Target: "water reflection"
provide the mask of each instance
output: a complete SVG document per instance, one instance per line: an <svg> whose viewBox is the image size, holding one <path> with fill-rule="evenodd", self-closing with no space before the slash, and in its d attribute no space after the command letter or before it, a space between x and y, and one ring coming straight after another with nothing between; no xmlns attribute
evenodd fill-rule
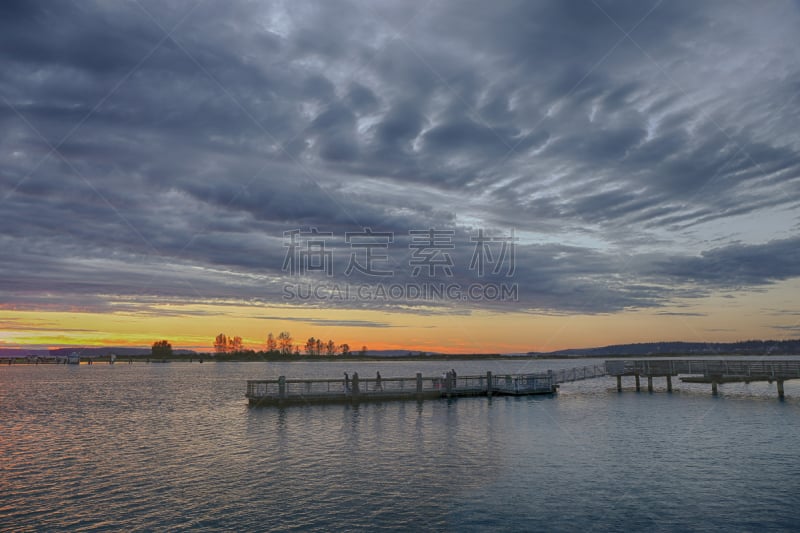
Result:
<svg viewBox="0 0 800 533"><path fill-rule="evenodd" d="M0 511L5 525L14 530L135 529L395 529L462 530L656 529L667 524L677 529L753 530L757 524L779 530L793 527L800 429L799 387L787 383L787 402L777 403L773 390L753 384L712 398L707 389L677 385L675 394L616 393L611 382L598 381L566 386L554 397L437 400L249 409L243 397L245 380L263 372L264 366L213 364L198 365L93 365L79 368L15 367L0 370ZM324 365L300 365L286 375L314 375L331 371ZM416 372L395 362L380 365L384 377ZM471 362L456 370L467 375L472 364L485 372L490 362ZM373 376L376 366L355 370Z"/></svg>

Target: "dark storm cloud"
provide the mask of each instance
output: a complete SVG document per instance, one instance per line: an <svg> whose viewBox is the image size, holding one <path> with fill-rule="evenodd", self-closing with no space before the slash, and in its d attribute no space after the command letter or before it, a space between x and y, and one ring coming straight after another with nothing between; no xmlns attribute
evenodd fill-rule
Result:
<svg viewBox="0 0 800 533"><path fill-rule="evenodd" d="M520 285L520 301L505 309L550 312L611 312L626 308L653 307L723 289L757 287L798 276L795 240L782 228L769 229L769 217L800 204L800 138L800 61L796 54L797 6L717 2L479 2L457 3L292 2L287 4L130 2L125 4L15 1L0 5L0 235L2 242L0 298L4 304L109 307L111 301L164 297L187 301L280 301L285 230L314 227L337 234L331 249L339 263L348 259L343 233L365 227L398 234L391 262L408 266L408 230L434 227L454 229L462 244L454 280L469 284L470 234L480 225L522 233L514 281ZM762 224L760 241L738 242L742 216ZM363 308L388 306L380 302L359 302ZM408 272L399 272L398 282L414 281ZM503 307L486 301L473 307Z"/></svg>
<svg viewBox="0 0 800 533"><path fill-rule="evenodd" d="M703 252L699 257L678 257L656 262L654 273L663 275L684 281L700 283L705 286L730 287L743 287L768 284L776 281L794 278L800 276L800 238L773 240L765 244L753 245L735 244Z"/></svg>
<svg viewBox="0 0 800 533"><path fill-rule="evenodd" d="M346 101L352 109L362 113L368 113L377 109L379 102L377 97L370 89L358 83L353 83L350 88L345 98Z"/></svg>

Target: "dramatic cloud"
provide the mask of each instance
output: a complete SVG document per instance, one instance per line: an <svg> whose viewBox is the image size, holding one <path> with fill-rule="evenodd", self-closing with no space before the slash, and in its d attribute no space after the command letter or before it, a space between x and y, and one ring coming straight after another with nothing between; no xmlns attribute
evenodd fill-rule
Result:
<svg viewBox="0 0 800 533"><path fill-rule="evenodd" d="M5 308L113 309L137 303L145 307L157 301L285 303L285 284L404 285L425 281L413 272L410 230L452 230L452 277L437 269L434 281L467 286L476 282L517 284L518 297L510 302L484 299L422 301L406 298L313 301L314 305L435 312L438 307L550 313L601 313L665 305L723 290L749 290L800 276L797 208L800 201L800 56L796 52L800 10L796 3L611 1L553 2L174 2L3 2L0 9L0 303ZM313 228L334 234L326 241L334 275L297 278L284 270L288 230ZM365 228L395 234L385 264L394 271L391 280L343 274L353 252L344 235ZM513 274L479 277L471 265L478 229L517 236ZM332 324L388 328L379 322L336 320Z"/></svg>

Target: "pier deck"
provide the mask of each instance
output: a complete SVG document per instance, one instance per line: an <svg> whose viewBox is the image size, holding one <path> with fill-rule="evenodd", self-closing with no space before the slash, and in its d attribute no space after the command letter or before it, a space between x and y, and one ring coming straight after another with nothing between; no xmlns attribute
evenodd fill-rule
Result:
<svg viewBox="0 0 800 533"><path fill-rule="evenodd" d="M420 374L412 378L383 378L379 381L374 378L363 379L354 374L346 389L344 379L287 379L283 377L271 380L248 380L246 397L251 405L279 405L292 404L350 402L426 399L472 396L551 394L558 388L550 374L507 375L494 376L488 373L482 376L424 377Z"/></svg>
<svg viewBox="0 0 800 533"><path fill-rule="evenodd" d="M346 385L344 379L286 379L248 380L246 395L250 405L283 405L298 404L403 400L417 400L473 396L554 394L560 384L608 376L615 377L618 391L622 391L622 377L634 376L637 392L641 390L640 377L647 378L648 391L653 392L653 379L659 377L666 378L668 392L672 392L672 378L679 376L683 382L710 383L714 394L718 393L718 385L725 383L763 381L776 382L779 399L784 397L784 380L800 379L800 360L746 360L646 359L642 360L607 360L604 364L534 373L493 375L490 371L484 375L425 377L418 373L415 377L360 378L356 372Z"/></svg>
<svg viewBox="0 0 800 533"><path fill-rule="evenodd" d="M287 379L283 377L267 380L248 380L246 396L251 405L274 405L401 400L448 398L472 396L512 395L517 396L555 393L561 383L583 380L606 375L603 365L537 373L493 375L490 371L483 375L455 376L447 375L432 377L418 374L414 377L361 378L355 373L346 386L344 379Z"/></svg>
<svg viewBox="0 0 800 533"><path fill-rule="evenodd" d="M681 375L682 382L703 383L710 383L714 394L718 393L718 385L725 383L746 383L758 381L777 382L778 397L784 398L784 381L792 379L800 379L800 360L702 360L680 359L656 359L652 360L618 360L606 361L605 365L609 375L616 376L618 390L622 390L621 380L622 376L634 376L636 384L636 391L640 391L640 377L646 377L648 381L648 391L653 392L653 377L665 377L667 381L667 390L672 391L672 377Z"/></svg>

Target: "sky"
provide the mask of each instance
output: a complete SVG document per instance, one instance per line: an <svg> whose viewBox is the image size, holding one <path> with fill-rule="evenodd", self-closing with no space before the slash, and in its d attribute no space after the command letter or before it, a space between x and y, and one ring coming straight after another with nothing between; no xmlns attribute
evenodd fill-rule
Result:
<svg viewBox="0 0 800 533"><path fill-rule="evenodd" d="M136 0L115 2L4 1L0 6L0 347L144 346L168 338L175 347L208 350L218 332L242 336L246 346L259 350L270 332L289 331L299 345L312 336L358 348L464 352L522 352L659 340L714 341L800 337L800 56L797 52L800 2L544 0L504 1L167 2Z"/></svg>

